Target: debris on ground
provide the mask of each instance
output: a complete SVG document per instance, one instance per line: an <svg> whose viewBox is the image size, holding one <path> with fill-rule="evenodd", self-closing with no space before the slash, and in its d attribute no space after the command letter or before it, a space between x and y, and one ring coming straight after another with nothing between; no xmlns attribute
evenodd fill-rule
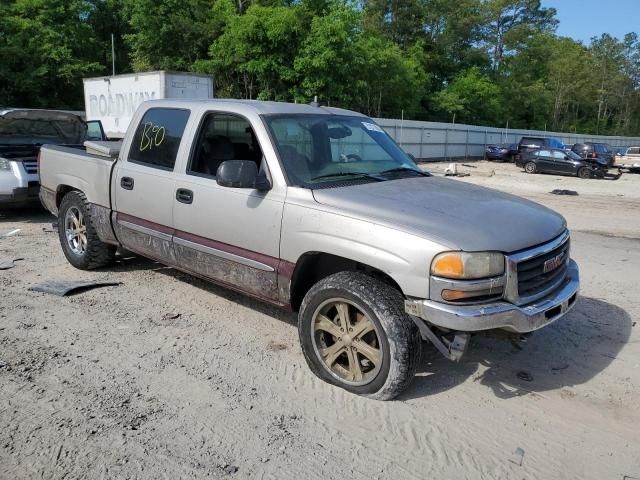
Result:
<svg viewBox="0 0 640 480"><path fill-rule="evenodd" d="M519 466L522 466L525 452L522 448L518 447L509 459L509 461Z"/></svg>
<svg viewBox="0 0 640 480"><path fill-rule="evenodd" d="M116 286L121 284L121 282L99 281L47 281L34 284L28 290L52 294L59 296L65 296L71 293L77 293L91 289L107 286Z"/></svg>
<svg viewBox="0 0 640 480"><path fill-rule="evenodd" d="M0 236L0 238L5 238L10 237L16 234L22 230L20 229L15 229L7 233Z"/></svg>
<svg viewBox="0 0 640 480"><path fill-rule="evenodd" d="M473 165L467 164L462 164L462 166L470 168L476 168L478 167Z"/></svg>
<svg viewBox="0 0 640 480"><path fill-rule="evenodd" d="M570 366L567 364L565 364L561 366L552 367L552 370L555 371L561 371L566 369Z"/></svg>
<svg viewBox="0 0 640 480"><path fill-rule="evenodd" d="M16 265L15 264L14 262L24 260L24 258L14 258L12 259L0 259L0 270L7 270L12 268Z"/></svg>
<svg viewBox="0 0 640 480"><path fill-rule="evenodd" d="M529 382L533 381L533 376L528 372L524 371L520 371L517 373L517 377L522 380L525 381Z"/></svg>
<svg viewBox="0 0 640 480"><path fill-rule="evenodd" d="M282 342L271 340L268 344L268 348L273 351L280 351L288 349L288 345Z"/></svg>
<svg viewBox="0 0 640 480"><path fill-rule="evenodd" d="M579 195L577 191L562 189L555 189L550 192L550 193L556 195L564 195L575 196Z"/></svg>
<svg viewBox="0 0 640 480"><path fill-rule="evenodd" d="M463 173L458 171L458 165L455 163L450 163L446 169L445 170L445 176L456 176L460 177L469 176L471 175L468 173Z"/></svg>
<svg viewBox="0 0 640 480"><path fill-rule="evenodd" d="M167 313L163 315L162 319L166 321L167 320L172 320L177 319L181 317L181 313L173 312L171 313Z"/></svg>
<svg viewBox="0 0 640 480"><path fill-rule="evenodd" d="M237 473L238 469L238 467L233 465L226 465L223 470L227 475L231 475Z"/></svg>

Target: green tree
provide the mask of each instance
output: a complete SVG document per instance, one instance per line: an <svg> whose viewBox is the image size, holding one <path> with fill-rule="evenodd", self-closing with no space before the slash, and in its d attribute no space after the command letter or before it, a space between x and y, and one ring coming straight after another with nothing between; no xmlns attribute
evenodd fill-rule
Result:
<svg viewBox="0 0 640 480"><path fill-rule="evenodd" d="M359 35L355 45L355 55L353 73L357 79L356 96L350 106L371 116L382 117L400 116L403 111L405 115L414 116L419 112L421 98L426 92L428 77L420 67L420 48L415 49L405 55L397 45L383 37L373 34Z"/></svg>
<svg viewBox="0 0 640 480"><path fill-rule="evenodd" d="M301 18L298 14L299 7L268 6L252 5L245 14L231 17L225 31L210 47L208 60L199 62L197 66L199 70L209 72L215 75L219 95L243 98L253 98L277 100L286 100L291 98L290 91L298 77L293 65L299 43L304 31Z"/></svg>
<svg viewBox="0 0 640 480"><path fill-rule="evenodd" d="M145 0L124 0L124 13L129 19L131 30L125 37L131 51L131 60L135 71L155 70L159 69L189 71L194 63L206 57L210 45L220 32L219 2L224 0Z"/></svg>
<svg viewBox="0 0 640 480"><path fill-rule="evenodd" d="M501 116L502 108L500 89L488 76L482 73L478 67L473 67L455 78L447 87L436 94L436 105L442 110L448 113L459 122L477 124L495 124Z"/></svg>
<svg viewBox="0 0 640 480"><path fill-rule="evenodd" d="M93 8L92 4L81 0L17 0L0 5L0 24L2 28L0 35L0 104L34 107L82 108L82 78L103 72L103 65L96 61L98 47L87 19Z"/></svg>
<svg viewBox="0 0 640 480"><path fill-rule="evenodd" d="M485 38L487 49L491 53L493 71L499 72L505 56L513 52L537 34L553 32L557 25L556 13L555 9L541 7L541 0L488 0L483 4L485 19Z"/></svg>
<svg viewBox="0 0 640 480"><path fill-rule="evenodd" d="M347 105L352 103L358 76L358 70L355 64L355 52L354 47L360 28L360 13L351 3L336 2L323 16L316 16L312 19L309 31L295 59L294 66L300 80L299 85L296 89L297 95L300 99L311 99L317 94L324 103L340 105Z"/></svg>

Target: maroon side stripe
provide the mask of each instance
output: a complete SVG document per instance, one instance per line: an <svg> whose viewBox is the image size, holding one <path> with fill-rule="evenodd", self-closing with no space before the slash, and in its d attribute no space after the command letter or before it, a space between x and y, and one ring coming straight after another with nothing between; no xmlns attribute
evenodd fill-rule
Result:
<svg viewBox="0 0 640 480"><path fill-rule="evenodd" d="M271 267L280 275L288 278L292 277L295 264L282 259L266 255L236 246L210 239L186 232L173 229L169 227L142 219L141 218L118 212L116 219L138 225L188 241L219 250L248 259L262 263Z"/></svg>
<svg viewBox="0 0 640 480"><path fill-rule="evenodd" d="M174 235L175 229L159 224L142 219L141 218L118 212L116 218L117 220L121 220L160 232L166 234L170 235Z"/></svg>

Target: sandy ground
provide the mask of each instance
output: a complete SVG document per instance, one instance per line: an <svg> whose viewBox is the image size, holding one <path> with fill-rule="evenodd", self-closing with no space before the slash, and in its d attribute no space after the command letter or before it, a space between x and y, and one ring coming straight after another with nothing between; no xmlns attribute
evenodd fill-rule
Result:
<svg viewBox="0 0 640 480"><path fill-rule="evenodd" d="M20 233L0 240L0 258L25 258L12 269L0 272L0 478L118 478L399 479L449 478L494 479L640 479L640 326L635 325L640 316L640 176L625 175L618 181L588 180L525 174L513 166L481 162L464 169L473 175L460 179L519 194L564 213L573 232L572 250L582 272L582 296L569 316L533 335L520 352L506 341L485 337L474 337L471 350L459 365L451 364L427 347L412 388L396 401L383 403L357 397L319 381L308 371L298 345L295 317L141 258L125 258L108 270L81 273L64 260L48 215L34 209L0 213L0 235L19 227ZM46 279L96 279L122 282L119 286L102 288L63 298L28 291L30 285ZM553 188L577 190L578 197L549 195ZM521 380L516 374L527 371L533 380ZM429 165L432 172L442 171L444 165Z"/></svg>

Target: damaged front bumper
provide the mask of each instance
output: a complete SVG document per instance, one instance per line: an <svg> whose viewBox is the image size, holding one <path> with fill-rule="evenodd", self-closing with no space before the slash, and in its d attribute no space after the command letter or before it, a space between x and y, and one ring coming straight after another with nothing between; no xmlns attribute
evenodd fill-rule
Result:
<svg viewBox="0 0 640 480"><path fill-rule="evenodd" d="M529 304L520 306L504 301L479 305L455 305L421 299L405 301L405 310L409 315L425 321L430 325L453 331L464 332L476 332L495 329L504 329L512 332L523 333L531 332L541 328L557 320L566 314L575 304L579 287L579 271L576 263L571 259L568 266L566 279L560 287L547 296Z"/></svg>

